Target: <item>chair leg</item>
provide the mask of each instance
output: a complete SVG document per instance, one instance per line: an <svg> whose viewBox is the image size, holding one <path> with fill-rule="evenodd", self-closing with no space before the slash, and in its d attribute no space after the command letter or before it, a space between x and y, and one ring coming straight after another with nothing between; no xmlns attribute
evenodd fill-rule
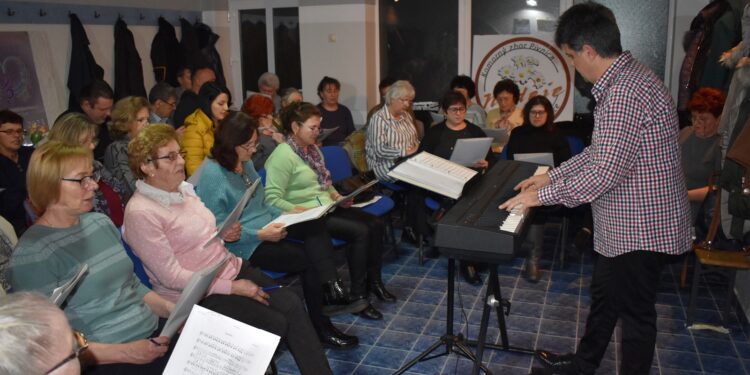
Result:
<svg viewBox="0 0 750 375"><path fill-rule="evenodd" d="M700 281L700 277L702 272L702 266L700 261L696 258L691 289L690 300L688 309L687 314L686 324L688 327L692 325L696 306L697 302L698 289Z"/></svg>
<svg viewBox="0 0 750 375"><path fill-rule="evenodd" d="M728 278L728 284L727 297L724 310L724 315L722 318L725 327L728 327L729 318L731 317L731 314L734 303L734 287L736 275L736 270L732 269L725 273Z"/></svg>
<svg viewBox="0 0 750 375"><path fill-rule="evenodd" d="M680 281L679 285L681 289L684 289L687 285L688 261L689 263L690 254L686 254L682 267L680 275Z"/></svg>
<svg viewBox="0 0 750 375"><path fill-rule="evenodd" d="M423 238L424 240L423 233L422 235L421 233L417 235L418 245L418 250L419 262L420 266L424 264L424 251Z"/></svg>
<svg viewBox="0 0 750 375"><path fill-rule="evenodd" d="M561 226L561 246L560 257L560 269L563 269L565 264L565 257L568 234L569 226L569 219L567 215L564 215Z"/></svg>

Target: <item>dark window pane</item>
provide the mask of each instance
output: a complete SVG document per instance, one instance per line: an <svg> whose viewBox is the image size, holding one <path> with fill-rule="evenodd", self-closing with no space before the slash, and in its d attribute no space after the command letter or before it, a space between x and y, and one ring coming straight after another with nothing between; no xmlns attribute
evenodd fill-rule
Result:
<svg viewBox="0 0 750 375"><path fill-rule="evenodd" d="M265 9L252 9L250 10L241 10L239 19L241 31L240 39L242 66L242 73L243 93L249 90L255 91L259 91L257 81L261 74L268 71L266 32L266 22Z"/></svg>
<svg viewBox="0 0 750 375"><path fill-rule="evenodd" d="M397 79L407 79L416 87L416 101L437 100L447 88L451 78L457 74L458 67L457 63L458 0L412 0L406 1L382 0L380 3L381 77L391 76Z"/></svg>
<svg viewBox="0 0 750 375"><path fill-rule="evenodd" d="M298 7L292 8L273 8L273 14L274 36L275 60L275 73L279 76L281 88L293 87L297 88L301 88L301 66Z"/></svg>
<svg viewBox="0 0 750 375"><path fill-rule="evenodd" d="M529 7L524 0L503 1L491 0L472 0L472 35L499 35L544 32L554 31L554 22L560 14L559 6L560 0L537 0L537 7Z"/></svg>

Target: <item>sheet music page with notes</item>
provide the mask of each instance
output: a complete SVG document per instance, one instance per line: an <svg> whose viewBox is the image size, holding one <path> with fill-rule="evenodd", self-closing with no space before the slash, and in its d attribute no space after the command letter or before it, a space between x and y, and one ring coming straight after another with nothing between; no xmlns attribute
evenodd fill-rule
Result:
<svg viewBox="0 0 750 375"><path fill-rule="evenodd" d="M205 374L216 375L264 374L278 345L280 337L204 308L199 305L195 305L164 371L164 375L200 375Z"/></svg>
<svg viewBox="0 0 750 375"><path fill-rule="evenodd" d="M387 174L391 177L454 199L458 199L462 192L464 185L479 172L471 169L445 159L426 152L421 152L398 165Z"/></svg>

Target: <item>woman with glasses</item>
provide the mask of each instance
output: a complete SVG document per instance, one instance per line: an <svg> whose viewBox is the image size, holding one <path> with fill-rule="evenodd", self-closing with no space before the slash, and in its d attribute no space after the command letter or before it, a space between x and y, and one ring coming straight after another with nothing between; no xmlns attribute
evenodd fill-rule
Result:
<svg viewBox="0 0 750 375"><path fill-rule="evenodd" d="M40 294L22 292L0 297L0 335L4 344L0 347L0 373L7 375L45 374L66 375L78 375L82 371L78 358L85 352L88 346L85 337L81 333L72 331L65 315L61 309Z"/></svg>
<svg viewBox="0 0 750 375"><path fill-rule="evenodd" d="M107 215L118 228L122 225L125 199L127 188L123 182L115 177L100 161L93 160L94 175L98 176L96 181L99 187L94 193L93 211ZM72 145L78 145L93 151L98 143L97 136L97 126L89 120L87 116L79 113L69 113L59 117L55 123L47 138L48 141L56 141Z"/></svg>
<svg viewBox="0 0 750 375"><path fill-rule="evenodd" d="M242 111L254 119L258 125L259 135L257 150L252 157L254 168L257 170L264 168L265 162L277 145L285 141L284 135L274 126L273 121L274 108L272 100L264 95L252 95L243 106Z"/></svg>
<svg viewBox="0 0 750 375"><path fill-rule="evenodd" d="M77 145L69 145L54 141L49 141L37 149L32 156L28 173L30 201L44 214L20 238L10 263L11 284L15 291L35 291L48 296L58 287L72 278L85 263L89 270L64 302L64 311L71 326L89 337L88 352L83 361L91 366L84 373L99 374L161 374L167 362L168 352L172 347L167 337L156 337L160 318L167 318L174 305L142 285L134 275L133 264L123 248L118 230L107 217L99 213L90 213L93 206L94 193L98 188L92 164L93 156L91 150Z"/></svg>
<svg viewBox="0 0 750 375"><path fill-rule="evenodd" d="M23 147L24 135L23 124L24 120L21 116L9 110L0 110L0 192L0 215L12 223L16 236L20 236L27 226L24 204L27 197L26 180L26 173L33 147Z"/></svg>
<svg viewBox="0 0 750 375"><path fill-rule="evenodd" d="M214 141L214 133L218 123L226 117L231 100L231 96L227 88L215 82L207 82L202 85L198 95L201 103L199 108L185 118L184 123L184 134L181 141L181 146L188 176L192 175L199 167L205 158L209 154Z"/></svg>
<svg viewBox="0 0 750 375"><path fill-rule="evenodd" d="M571 157L569 145L564 135L557 130L554 122L555 114L551 103L546 97L539 95L528 100L523 109L523 124L519 127L514 129L506 146L509 160L514 160L514 155L522 153L552 153L554 161L554 166L558 166ZM538 209L528 231L527 237L533 244L527 255L525 276L529 281L537 282L540 277L539 260L543 251L543 227L546 215L544 209Z"/></svg>
<svg viewBox="0 0 750 375"><path fill-rule="evenodd" d="M324 220L315 220L297 224L286 228L279 224L269 224L283 212L265 203L264 187L260 184L240 216L241 233L238 241L225 244L228 250L256 267L275 272L302 273L302 286L310 318L323 344L333 348L347 348L357 345L358 339L340 332L323 313L330 315L358 312L367 306L363 301L350 305L348 301L348 295L337 273L331 239L326 230ZM240 200L247 187L260 178L250 159L258 146L259 130L256 121L243 112L231 112L217 130L211 156L207 161L201 174L198 195L219 222L223 222ZM293 242L283 240L288 236L303 243Z"/></svg>
<svg viewBox="0 0 750 375"><path fill-rule="evenodd" d="M181 156L174 127L159 124L148 126L129 143L130 167L137 178L136 191L126 207L124 237L141 260L155 292L171 301L176 301L194 273L227 258L226 262L216 277L206 296L200 303L203 307L280 336L290 350L302 374L330 374L331 370L315 331L298 296L287 288L263 289L272 287L278 283L251 266L250 262L229 253L222 241L211 240L217 229L216 218L195 193L191 184L184 181L184 161ZM241 224L236 222L222 240L231 243L240 240L243 234Z"/></svg>
<svg viewBox="0 0 750 375"><path fill-rule="evenodd" d="M331 175L325 165L322 154L316 143L316 139L320 132L320 113L317 108L309 103L304 102L290 105L282 114L283 123L287 136L287 142L279 145L266 162L267 177L266 184L266 202L280 211L289 211L302 212L308 209L333 203L342 197L332 185ZM325 217L326 228L331 237L342 239L350 243L350 248L347 252L351 283L350 300L354 304L364 303L366 307L358 314L366 319L377 320L382 319L383 315L370 304L368 292L373 294L382 301L395 302L396 297L387 291L381 277L383 222L377 217L351 207L353 201L347 200Z"/></svg>
<svg viewBox="0 0 750 375"><path fill-rule="evenodd" d="M321 129L328 129L337 128L334 132L327 136L323 141L323 146L338 145L342 143L348 136L356 130L353 121L351 111L345 106L339 103L339 97L341 86L340 82L335 78L324 76L319 83L317 89L318 95L321 101L317 106L321 114Z"/></svg>
<svg viewBox="0 0 750 375"><path fill-rule="evenodd" d="M130 96L121 99L116 102L113 108L111 116L111 120L108 125L110 137L113 141L105 150L104 161L105 167L125 186L126 190L124 193L126 200L130 197L135 189L135 178L129 168L128 164L127 143L132 139L148 124L149 118L149 104L145 97Z"/></svg>

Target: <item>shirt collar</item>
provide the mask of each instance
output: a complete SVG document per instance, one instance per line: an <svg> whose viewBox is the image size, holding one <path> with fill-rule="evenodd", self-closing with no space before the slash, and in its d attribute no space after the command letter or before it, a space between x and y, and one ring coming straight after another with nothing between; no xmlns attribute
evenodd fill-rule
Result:
<svg viewBox="0 0 750 375"><path fill-rule="evenodd" d="M173 204L180 204L184 202L184 197L188 195L195 195L193 185L185 181L182 182L178 188L178 192L168 192L150 185L141 179L135 182L137 191L148 198L153 200L165 207L168 207Z"/></svg>
<svg viewBox="0 0 750 375"><path fill-rule="evenodd" d="M633 57L629 51L625 51L619 56L597 81L592 88L592 93L597 101L599 101L601 96L607 91L612 84L616 76L618 76L621 71L633 61Z"/></svg>

